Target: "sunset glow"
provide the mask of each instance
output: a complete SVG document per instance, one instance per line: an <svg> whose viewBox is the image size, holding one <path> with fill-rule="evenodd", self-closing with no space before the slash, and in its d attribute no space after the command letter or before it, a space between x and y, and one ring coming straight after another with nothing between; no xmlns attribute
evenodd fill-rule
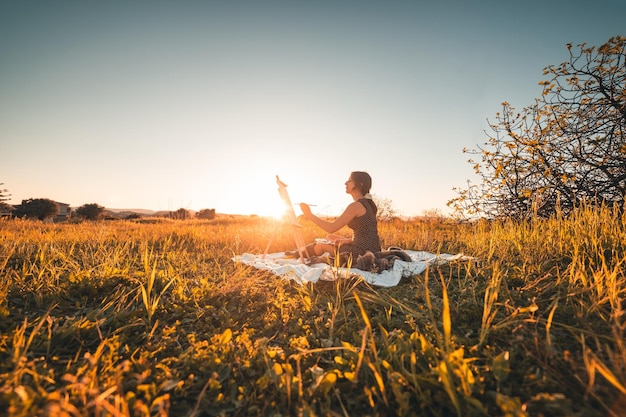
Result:
<svg viewBox="0 0 626 417"><path fill-rule="evenodd" d="M0 71L0 152L3 157L0 179L11 195L10 204L29 198L49 198L75 207L94 202L106 207L163 210L215 208L218 213L273 215L282 211L282 203L276 193L275 174L285 179L294 204L304 201L316 204L318 214L338 214L349 202L342 185L352 170L368 171L373 179L372 192L392 201L399 214L411 216L433 209L447 211L446 202L455 196L453 188L465 185L474 175L462 150L484 142L489 123L505 100L520 108L530 105L539 94L543 67L567 60L566 43L599 45L624 30L625 4L610 3L612 13L603 13L605 0L593 7L572 7L570 1L499 3L487 1L478 4L456 1L423 5L418 2L169 2L0 2L0 51L4 59Z"/></svg>

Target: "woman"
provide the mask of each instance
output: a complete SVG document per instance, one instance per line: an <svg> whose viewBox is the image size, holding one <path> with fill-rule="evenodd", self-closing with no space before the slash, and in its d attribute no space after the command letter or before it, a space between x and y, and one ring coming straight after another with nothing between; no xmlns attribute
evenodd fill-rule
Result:
<svg viewBox="0 0 626 417"><path fill-rule="evenodd" d="M344 263L351 257L355 260L359 255L363 255L366 251L377 252L381 250L376 218L377 208L369 193L372 183L369 173L356 171L351 173L345 184L347 193L351 195L354 200L337 219L331 222L322 219L313 214L307 204L301 202L300 206L305 218L311 221L324 230L329 233L325 243L318 243L307 246L307 251L310 256L319 256L327 252L333 255L340 254ZM353 238L348 238L333 234L346 225L353 230Z"/></svg>

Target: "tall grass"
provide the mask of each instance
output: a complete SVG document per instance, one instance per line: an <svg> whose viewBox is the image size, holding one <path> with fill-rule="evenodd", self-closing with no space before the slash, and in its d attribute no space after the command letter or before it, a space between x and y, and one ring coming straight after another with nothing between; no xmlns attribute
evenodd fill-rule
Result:
<svg viewBox="0 0 626 417"><path fill-rule="evenodd" d="M336 415L509 416L556 415L623 416L626 399L625 294L626 222L621 212L608 208L582 207L569 217L461 224L443 219L395 220L379 224L384 246L471 255L473 260L433 266L421 275L407 277L394 288L374 288L357 278L301 285L231 261L233 256L244 252L262 253L272 235L271 251L294 249L289 227L273 219L222 216L210 221L104 222L73 224L45 224L27 221L1 221L0 228L0 410L11 416L64 415ZM309 242L319 231L306 225L302 232Z"/></svg>

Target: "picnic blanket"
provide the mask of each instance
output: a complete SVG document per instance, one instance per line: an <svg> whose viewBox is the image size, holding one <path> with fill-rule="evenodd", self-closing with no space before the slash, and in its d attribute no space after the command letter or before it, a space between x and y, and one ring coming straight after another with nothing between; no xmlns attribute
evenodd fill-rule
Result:
<svg viewBox="0 0 626 417"><path fill-rule="evenodd" d="M409 251L404 251L412 258L411 262L395 260L392 269L387 270L377 273L351 268L336 267L324 263L308 265L303 264L300 260L287 257L284 252L273 253L264 255L246 253L231 258L234 262L248 265L261 270L267 270L280 277L293 280L299 283L323 281L333 281L338 279L359 276L372 285L384 287L391 287L397 285L402 278L422 273L428 266L445 263L456 260L466 260L471 258L462 254L437 254L421 251Z"/></svg>

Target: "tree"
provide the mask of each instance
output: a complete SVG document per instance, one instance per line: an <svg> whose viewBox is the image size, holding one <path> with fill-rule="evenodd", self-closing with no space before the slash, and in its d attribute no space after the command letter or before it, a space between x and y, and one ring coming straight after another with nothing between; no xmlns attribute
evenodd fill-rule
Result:
<svg viewBox="0 0 626 417"><path fill-rule="evenodd" d="M216 216L216 210L214 209L201 209L196 215L197 218L211 220L215 218Z"/></svg>
<svg viewBox="0 0 626 417"><path fill-rule="evenodd" d="M101 219L104 213L105 208L95 203L85 204L81 206L76 209L76 214L88 220L96 220Z"/></svg>
<svg viewBox="0 0 626 417"><path fill-rule="evenodd" d="M22 200L22 202L15 210L15 215L19 217L36 218L42 221L56 216L59 212L59 206L55 201L45 198L41 198L37 199L32 199Z"/></svg>
<svg viewBox="0 0 626 417"><path fill-rule="evenodd" d="M447 204L459 211L491 217L521 217L532 215L546 217L560 211L566 214L583 202L595 203L623 204L626 191L626 37L616 35L598 48L581 44L575 50L568 44L569 60L557 66L548 66L543 71L550 79L538 83L544 87L541 97L536 99L534 104L517 113L509 103L503 103L503 112L496 114L496 124L489 124L493 134L487 134L489 140L479 149L464 152L481 157L479 162L469 159L482 183L473 186L469 181L466 189L456 189L458 196Z"/></svg>
<svg viewBox="0 0 626 417"><path fill-rule="evenodd" d="M385 221L391 220L398 217L398 215L394 207L393 208L393 203L390 199L376 195L374 194L372 197L378 209L377 214L377 219Z"/></svg>
<svg viewBox="0 0 626 417"><path fill-rule="evenodd" d="M5 202L8 201L11 194L7 194L9 190L5 189L0 189L0 213L3 212L10 212L13 208L12 206ZM4 183L0 183L0 187L4 185Z"/></svg>
<svg viewBox="0 0 626 417"><path fill-rule="evenodd" d="M179 209L172 213L171 217L174 219L181 220L187 220L191 218L192 216L190 211L184 208L179 208Z"/></svg>

